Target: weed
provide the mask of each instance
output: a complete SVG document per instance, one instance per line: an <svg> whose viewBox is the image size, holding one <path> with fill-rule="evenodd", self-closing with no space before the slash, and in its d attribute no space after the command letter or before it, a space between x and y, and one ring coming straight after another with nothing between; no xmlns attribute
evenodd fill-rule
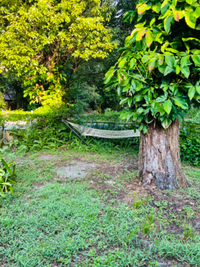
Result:
<svg viewBox="0 0 200 267"><path fill-rule="evenodd" d="M146 198L139 199L136 195L134 202L133 200L133 204L131 205L133 205L133 209L139 209L141 206L147 202Z"/></svg>
<svg viewBox="0 0 200 267"><path fill-rule="evenodd" d="M16 183L15 180L15 163L12 162L8 163L1 157L0 156L0 161L2 165L2 167L0 167L0 196L5 197L6 197L6 193L7 195L10 191L10 193L13 194L13 189L12 185Z"/></svg>
<svg viewBox="0 0 200 267"><path fill-rule="evenodd" d="M167 188L166 193L169 197L170 196L172 195L172 192L168 189Z"/></svg>
<svg viewBox="0 0 200 267"><path fill-rule="evenodd" d="M186 240L190 238L193 239L195 235L195 233L193 227L190 225L189 225L185 222L182 226L184 232L183 233L184 236Z"/></svg>
<svg viewBox="0 0 200 267"><path fill-rule="evenodd" d="M193 218L195 216L195 212L193 210L191 206L184 206L182 209L187 213L187 217L189 218Z"/></svg>

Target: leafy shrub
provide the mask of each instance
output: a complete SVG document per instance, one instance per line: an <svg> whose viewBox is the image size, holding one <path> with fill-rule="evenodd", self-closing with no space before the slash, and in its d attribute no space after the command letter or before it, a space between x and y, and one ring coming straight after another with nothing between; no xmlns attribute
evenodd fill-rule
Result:
<svg viewBox="0 0 200 267"><path fill-rule="evenodd" d="M180 130L180 152L181 158L183 161L187 161L190 162L195 165L199 165L200 163L200 124L197 124L189 122L185 122L182 126Z"/></svg>
<svg viewBox="0 0 200 267"><path fill-rule="evenodd" d="M47 112L43 112L43 116L38 116L35 120L35 122L33 121L32 125L25 130L21 130L19 129L11 131L11 135L19 141L14 140L12 144L18 147L18 149L24 152L31 150L40 150L46 148L54 148L59 146L66 142L69 138L69 129L67 133L66 131L68 128L61 122L61 118L68 118L70 113L68 109L64 106L57 109L52 109Z"/></svg>
<svg viewBox="0 0 200 267"><path fill-rule="evenodd" d="M55 148L61 145L68 143L69 147L80 150L84 149L85 151L86 148L82 141L76 138L69 129L66 125L61 122L61 118L67 119L73 115L74 111L73 109L69 109L64 106L59 108L50 110L48 112L37 108L37 115L40 111L43 116L38 116L32 122L31 126L25 130L21 130L19 129L11 131L11 133L17 140L12 141L9 146L17 147L18 151L25 152L32 150L39 150L47 148ZM92 145L94 149L99 150L97 149L111 150L118 149L122 148L139 147L139 138L117 139L110 140L98 138L87 137L86 141ZM127 125L125 126L117 124L110 124L106 123L98 124L93 121L93 127L103 129L109 130L110 129L115 130L132 129L134 125ZM105 115L101 114L95 115L95 118L101 118L101 121L108 121L110 117L109 117L113 112L113 118L114 118L119 120L119 113L110 111L107 111ZM77 123L84 124L88 122L88 126L90 126L92 119L93 114L88 116L84 116L80 118L80 115L76 119ZM80 144L83 144L80 149Z"/></svg>
<svg viewBox="0 0 200 267"><path fill-rule="evenodd" d="M199 112L200 111L199 108L192 108L188 111L187 116L187 118L193 119Z"/></svg>
<svg viewBox="0 0 200 267"><path fill-rule="evenodd" d="M55 148L61 145L68 143L69 147L80 150L86 149L86 147L81 140L77 139L68 128L68 127L61 122L61 118L67 119L73 115L73 110L63 106L57 109L47 110L43 108L34 111L34 116L30 118L35 120L36 123L33 122L31 127L26 130L18 130L12 131L12 135L18 138L11 143L20 150L18 151L25 152L32 150L39 150L47 148ZM200 165L200 124L187 121L181 125L180 134L180 152L182 161L190 162L195 165ZM93 127L108 130L115 130L132 129L134 125L130 124L125 125L104 123L98 124L97 121L107 122L107 121L120 123L119 112L108 110L103 114L88 114L87 116L77 117L76 120L79 124L88 124L89 127L93 120ZM123 148L128 149L132 148L139 149L139 138L115 139L106 139L87 137L85 140L97 150L103 149L107 151L110 150L110 151ZM17 119L21 114L23 118L32 113L22 112L10 112L9 118ZM135 125L136 129L138 127L136 123Z"/></svg>
<svg viewBox="0 0 200 267"><path fill-rule="evenodd" d="M12 185L15 184L15 163L12 162L8 163L1 157L0 160L2 166L0 168L0 196L5 197L6 197L6 193L7 193L11 192L9 193L13 194L13 189Z"/></svg>
<svg viewBox="0 0 200 267"><path fill-rule="evenodd" d="M200 123L200 110L193 119L193 122Z"/></svg>

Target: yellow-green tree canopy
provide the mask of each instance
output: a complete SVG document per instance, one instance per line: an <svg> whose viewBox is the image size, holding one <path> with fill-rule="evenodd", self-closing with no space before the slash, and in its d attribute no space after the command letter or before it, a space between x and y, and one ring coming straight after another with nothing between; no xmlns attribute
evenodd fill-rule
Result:
<svg viewBox="0 0 200 267"><path fill-rule="evenodd" d="M30 4L22 3L16 0L16 4L11 5L4 0L4 4L0 9L2 17L0 28L0 70L8 70L17 74L23 81L26 88L25 95L29 95L30 99L37 102L43 103L61 98L67 91L72 74L81 63L91 58L105 58L109 52L115 47L115 43L111 41L111 31L104 26L104 21L109 18L105 16L106 12L109 8L107 4L100 6L100 0L62 0L58 1L48 0L37 0Z"/></svg>

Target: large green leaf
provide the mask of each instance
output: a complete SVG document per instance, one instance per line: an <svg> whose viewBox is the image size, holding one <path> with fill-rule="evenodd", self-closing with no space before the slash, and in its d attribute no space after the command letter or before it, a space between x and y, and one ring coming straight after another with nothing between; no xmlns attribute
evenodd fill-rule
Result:
<svg viewBox="0 0 200 267"><path fill-rule="evenodd" d="M132 68L134 67L136 63L136 59L134 58L133 57L130 61L129 65L130 69L134 69Z"/></svg>
<svg viewBox="0 0 200 267"><path fill-rule="evenodd" d="M132 114L133 118L132 117L133 121L136 121L138 117L138 114L135 112Z"/></svg>
<svg viewBox="0 0 200 267"><path fill-rule="evenodd" d="M128 106L131 107L132 101L132 97L129 97L128 100Z"/></svg>
<svg viewBox="0 0 200 267"><path fill-rule="evenodd" d="M155 101L155 102L159 103L163 103L167 98L167 96L166 95L162 95L158 97Z"/></svg>
<svg viewBox="0 0 200 267"><path fill-rule="evenodd" d="M190 86L188 93L188 96L190 100L194 97L196 90L194 86Z"/></svg>
<svg viewBox="0 0 200 267"><path fill-rule="evenodd" d="M187 78L190 76L190 70L188 66L185 66L185 67L181 69L182 74Z"/></svg>
<svg viewBox="0 0 200 267"><path fill-rule="evenodd" d="M165 18L164 23L164 27L166 32L169 33L172 21L173 21L174 15L170 15L169 17Z"/></svg>
<svg viewBox="0 0 200 267"><path fill-rule="evenodd" d="M196 86L196 90L199 95L200 93L200 86Z"/></svg>
<svg viewBox="0 0 200 267"><path fill-rule="evenodd" d="M113 76L115 72L115 71L114 67L111 67L110 69L105 75L104 83L107 84L108 84L111 79Z"/></svg>
<svg viewBox="0 0 200 267"><path fill-rule="evenodd" d="M171 68L174 68L175 62L175 57L174 56L170 54L166 54L165 57L165 61L167 65Z"/></svg>
<svg viewBox="0 0 200 267"><path fill-rule="evenodd" d="M172 98L174 102L175 105L182 108L183 109L188 109L188 104L186 100L179 96Z"/></svg>
<svg viewBox="0 0 200 267"><path fill-rule="evenodd" d="M195 29L196 22L196 18L193 16L192 12L186 11L185 14L185 20L188 26L191 28Z"/></svg>
<svg viewBox="0 0 200 267"><path fill-rule="evenodd" d="M119 104L121 105L127 102L128 101L128 97L127 97L123 99L122 98Z"/></svg>
<svg viewBox="0 0 200 267"><path fill-rule="evenodd" d="M197 7L194 13L193 14L195 18L199 18L200 16L200 7Z"/></svg>
<svg viewBox="0 0 200 267"><path fill-rule="evenodd" d="M165 101L163 105L164 109L165 110L167 114L171 114L170 113L172 109L172 103L170 99L166 100L168 101Z"/></svg>
<svg viewBox="0 0 200 267"><path fill-rule="evenodd" d="M191 56L193 61L195 65L196 66L200 66L200 55L193 55Z"/></svg>
<svg viewBox="0 0 200 267"><path fill-rule="evenodd" d="M139 4L138 3L137 8L136 6L139 15L143 14L143 13L151 8L152 7L144 3L142 4L143 3Z"/></svg>
<svg viewBox="0 0 200 267"><path fill-rule="evenodd" d="M150 46L154 40L154 37L152 32L151 31L147 31L146 34L146 42L147 46Z"/></svg>
<svg viewBox="0 0 200 267"><path fill-rule="evenodd" d="M152 6L152 10L157 13L159 13L161 9L161 5L162 4L158 3Z"/></svg>
<svg viewBox="0 0 200 267"><path fill-rule="evenodd" d="M172 71L173 73L173 68L172 68L168 66L167 66L164 71L164 76L165 76L171 73Z"/></svg>
<svg viewBox="0 0 200 267"><path fill-rule="evenodd" d="M165 118L161 123L164 129L167 129L171 124L172 122L173 121L167 118Z"/></svg>
<svg viewBox="0 0 200 267"><path fill-rule="evenodd" d="M144 96L140 94L138 94L134 96L133 101L134 102L138 102L142 100Z"/></svg>
<svg viewBox="0 0 200 267"><path fill-rule="evenodd" d="M145 28L141 28L138 32L136 36L136 41L138 41L142 40L142 39L146 32L146 29Z"/></svg>
<svg viewBox="0 0 200 267"><path fill-rule="evenodd" d="M119 68L123 68L127 61L127 58L123 58L119 61L118 66Z"/></svg>
<svg viewBox="0 0 200 267"><path fill-rule="evenodd" d="M190 63L189 58L191 56L185 56L181 58L181 68L185 68L183 67L187 66L188 63Z"/></svg>

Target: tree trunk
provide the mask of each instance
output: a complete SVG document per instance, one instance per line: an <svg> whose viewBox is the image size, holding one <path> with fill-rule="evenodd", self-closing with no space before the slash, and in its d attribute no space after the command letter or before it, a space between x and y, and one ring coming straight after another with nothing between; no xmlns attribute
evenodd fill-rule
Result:
<svg viewBox="0 0 200 267"><path fill-rule="evenodd" d="M141 133L139 155L139 176L142 180L142 183L144 186L149 185L154 185L161 189L169 189L171 190L179 186L183 187L187 187L187 181L185 177L181 168L180 156L179 143L179 121L176 119L170 126L166 131L159 122L153 122L149 125L148 132L145 134Z"/></svg>

